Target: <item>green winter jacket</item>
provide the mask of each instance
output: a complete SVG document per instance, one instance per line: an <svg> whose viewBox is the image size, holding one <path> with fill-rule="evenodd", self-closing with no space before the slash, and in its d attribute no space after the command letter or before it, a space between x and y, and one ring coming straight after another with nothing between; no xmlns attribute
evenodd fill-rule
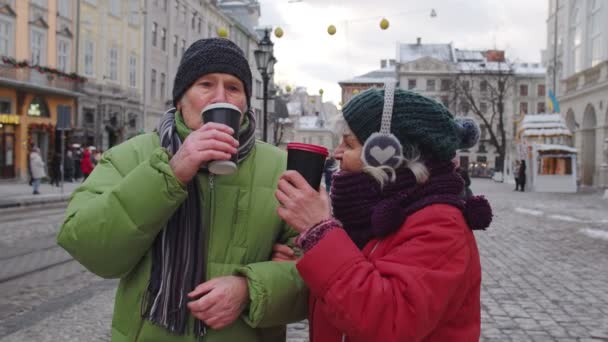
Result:
<svg viewBox="0 0 608 342"><path fill-rule="evenodd" d="M151 248L157 234L186 197L186 191L175 177L168 163L170 155L160 146L158 134L152 133L138 136L106 152L85 183L74 192L67 209L65 219L58 236L58 243L90 271L104 278L121 278L116 294L112 327L112 342L135 341L197 341L193 336L177 336L141 318L142 299L149 280L151 268ZM210 177L205 171L199 173L203 203L203 220L208 228L207 279L234 274L247 276L251 302L241 317L228 327L217 331L208 329L203 341L214 342L285 341L285 324L302 319L306 316L307 290L293 263L270 262L274 242L285 242L295 235L276 215L277 202L274 196L277 182L286 165L286 153L268 144L257 142L252 152L239 166L235 175Z"/></svg>

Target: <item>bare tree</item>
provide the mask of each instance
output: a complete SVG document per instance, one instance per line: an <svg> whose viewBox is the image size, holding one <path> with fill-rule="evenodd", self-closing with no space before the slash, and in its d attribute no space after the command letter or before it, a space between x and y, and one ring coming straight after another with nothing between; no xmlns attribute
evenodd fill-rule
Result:
<svg viewBox="0 0 608 342"><path fill-rule="evenodd" d="M509 99L510 93L514 85L514 68L512 64L500 60L500 62L464 63L460 64L460 71L456 75L452 84L452 97L450 101L457 113L466 114L471 111L481 124L482 135L479 143L489 142L495 149L497 155L496 164L497 170L502 170L507 146L507 115L505 105ZM485 139L485 132L489 133L489 139Z"/></svg>

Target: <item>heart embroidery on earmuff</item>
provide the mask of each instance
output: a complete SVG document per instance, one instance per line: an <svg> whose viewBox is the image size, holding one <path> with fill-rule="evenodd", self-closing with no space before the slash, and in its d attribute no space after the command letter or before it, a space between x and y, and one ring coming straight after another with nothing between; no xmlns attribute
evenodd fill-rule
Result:
<svg viewBox="0 0 608 342"><path fill-rule="evenodd" d="M394 169L400 166L403 159L403 149L401 144L397 138L389 132L391 123L395 88L395 82L389 79L385 84L385 94L383 111L380 132L373 133L365 142L362 153L362 160L366 165L375 167L384 166L388 166Z"/></svg>

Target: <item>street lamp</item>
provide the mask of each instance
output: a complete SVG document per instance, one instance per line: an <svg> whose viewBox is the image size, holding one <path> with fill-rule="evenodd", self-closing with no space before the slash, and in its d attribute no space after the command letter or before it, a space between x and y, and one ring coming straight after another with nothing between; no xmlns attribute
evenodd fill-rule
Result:
<svg viewBox="0 0 608 342"><path fill-rule="evenodd" d="M266 28L264 31L264 36L259 43L259 49L255 50L254 53L258 69L261 74L263 82L263 141L267 142L267 128L268 112L267 108L268 98L268 83L274 72L274 65L277 61L273 54L273 44L270 38L270 34L271 28Z"/></svg>

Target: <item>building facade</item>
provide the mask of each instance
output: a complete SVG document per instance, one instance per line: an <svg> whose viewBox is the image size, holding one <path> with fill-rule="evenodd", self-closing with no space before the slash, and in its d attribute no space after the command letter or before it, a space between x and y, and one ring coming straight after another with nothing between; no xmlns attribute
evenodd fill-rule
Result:
<svg viewBox="0 0 608 342"><path fill-rule="evenodd" d="M547 23L547 49L544 54L548 70L547 77L547 84L555 84L556 92L561 114L565 116L566 123L574 135L574 143L579 152L578 165L579 185L608 187L608 3L600 0L549 0L549 7Z"/></svg>
<svg viewBox="0 0 608 342"><path fill-rule="evenodd" d="M25 179L29 176L28 166L30 149L34 146L40 147L43 161L48 165L55 154L61 150L61 131L57 131L57 120L60 115L67 115L73 123L77 100L81 94L79 90L84 79L75 74L76 14L75 2L67 0L1 0L0 5L0 53L2 60L0 64L0 178L18 178ZM67 140L71 139L72 131L67 131Z"/></svg>
<svg viewBox="0 0 608 342"><path fill-rule="evenodd" d="M400 88L410 90L434 99L450 109L455 115L471 117L480 124L481 136L479 143L471 149L459 151L461 165L468 166L473 176L488 177L497 172L503 173L504 160L499 160L496 149L490 142L489 126L473 111L480 111L496 133L498 123L492 116L500 102L503 108L506 139L505 157L512 147L515 134L515 123L520 117L520 105L529 109L525 113L533 113L539 109L544 110L545 104L544 86L545 82L545 69L538 63L516 63L508 61L504 56L504 52L495 50L459 50L451 44L424 44L419 37L414 45L398 43L396 60L386 60L381 62L381 69L339 83L343 93L343 101L348 101L353 94L371 87L382 87L384 78L395 78ZM505 83L505 89L499 99L491 90L500 81ZM525 92L519 92L520 88L530 90Z"/></svg>
<svg viewBox="0 0 608 342"><path fill-rule="evenodd" d="M84 95L79 102L73 142L88 146L94 146L104 151L140 133L143 128L142 69L144 62L143 42L141 38L143 31L143 0L118 1L82 0L79 3L78 58L78 72L88 78L81 88Z"/></svg>

